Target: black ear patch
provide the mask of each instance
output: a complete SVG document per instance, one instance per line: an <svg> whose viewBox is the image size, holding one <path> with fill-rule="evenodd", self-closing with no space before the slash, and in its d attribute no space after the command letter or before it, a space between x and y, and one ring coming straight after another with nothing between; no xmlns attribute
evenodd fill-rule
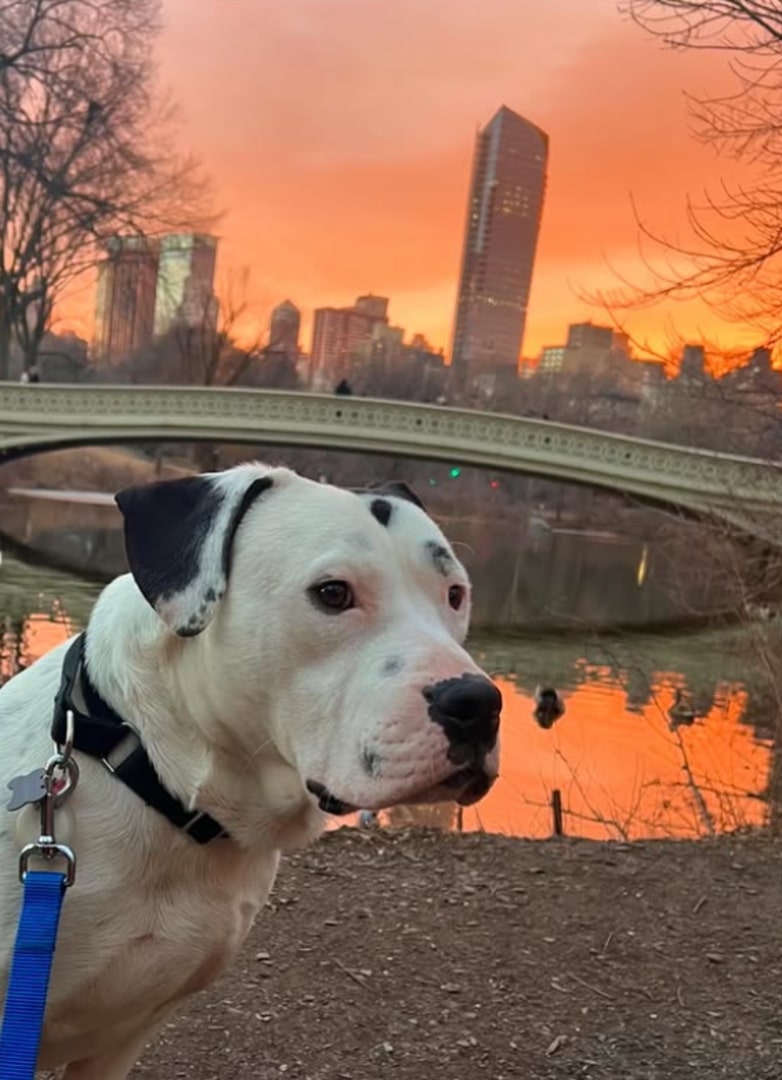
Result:
<svg viewBox="0 0 782 1080"><path fill-rule="evenodd" d="M399 498L412 503L425 512L427 512L425 505L419 497L407 483L403 481L389 481L370 485L364 490L366 492L380 496L384 495Z"/></svg>
<svg viewBox="0 0 782 1080"><path fill-rule="evenodd" d="M165 481L123 489L114 498L124 518L125 547L129 565L140 590L154 608L158 600L186 589L198 575L200 550L203 540L213 527L225 497L204 477L194 476L171 482Z"/></svg>
<svg viewBox="0 0 782 1080"><path fill-rule="evenodd" d="M371 503L369 508L372 515L383 527L388 527L393 512L393 508L390 502L386 499L380 498L376 498Z"/></svg>
<svg viewBox="0 0 782 1080"><path fill-rule="evenodd" d="M130 570L143 596L168 626L180 636L196 636L207 626L226 590L235 536L243 518L258 496L273 486L273 478L237 470L235 478L229 473L198 476L127 488L114 497L124 518L125 547Z"/></svg>

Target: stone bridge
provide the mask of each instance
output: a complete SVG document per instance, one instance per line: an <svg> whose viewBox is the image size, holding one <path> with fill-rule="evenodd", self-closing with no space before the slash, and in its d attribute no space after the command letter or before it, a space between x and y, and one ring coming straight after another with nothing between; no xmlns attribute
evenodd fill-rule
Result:
<svg viewBox="0 0 782 1080"><path fill-rule="evenodd" d="M207 441L335 449L445 462L573 482L632 495L643 501L672 506L697 515L711 515L771 540L782 533L782 468L775 463L664 444L628 436L502 414L385 400L254 389L111 385L29 385L0 382L0 461L59 448L143 441Z"/></svg>

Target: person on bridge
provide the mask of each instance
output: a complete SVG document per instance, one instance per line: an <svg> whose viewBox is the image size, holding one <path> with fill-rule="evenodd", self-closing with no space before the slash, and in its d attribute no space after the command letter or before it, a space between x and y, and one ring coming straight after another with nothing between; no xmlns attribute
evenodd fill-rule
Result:
<svg viewBox="0 0 782 1080"><path fill-rule="evenodd" d="M346 378L342 378L335 388L334 393L335 395L344 396L348 396L352 395L352 389Z"/></svg>
<svg viewBox="0 0 782 1080"><path fill-rule="evenodd" d="M33 364L28 368L24 368L21 374L20 381L25 384L32 383L40 383L40 374L37 365Z"/></svg>

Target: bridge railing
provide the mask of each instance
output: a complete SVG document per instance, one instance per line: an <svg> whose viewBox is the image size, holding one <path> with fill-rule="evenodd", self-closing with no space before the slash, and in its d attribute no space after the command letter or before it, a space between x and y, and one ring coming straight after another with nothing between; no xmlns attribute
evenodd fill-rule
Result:
<svg viewBox="0 0 782 1080"><path fill-rule="evenodd" d="M725 512L740 505L743 512L782 509L782 468L777 463L662 443L642 438L499 413L400 401L288 391L230 388L88 384L31 384L0 383L0 450L7 451L138 439L227 441L343 449L421 458L543 476L610 488L695 509L718 508Z"/></svg>

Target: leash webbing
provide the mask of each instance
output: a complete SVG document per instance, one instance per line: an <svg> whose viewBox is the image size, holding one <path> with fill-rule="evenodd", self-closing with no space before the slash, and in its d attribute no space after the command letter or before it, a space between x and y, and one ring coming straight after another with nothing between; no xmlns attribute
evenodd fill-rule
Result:
<svg viewBox="0 0 782 1080"><path fill-rule="evenodd" d="M0 1080L34 1080L50 976L66 882L66 874L52 871L29 871L25 874L22 905L0 1033Z"/></svg>

